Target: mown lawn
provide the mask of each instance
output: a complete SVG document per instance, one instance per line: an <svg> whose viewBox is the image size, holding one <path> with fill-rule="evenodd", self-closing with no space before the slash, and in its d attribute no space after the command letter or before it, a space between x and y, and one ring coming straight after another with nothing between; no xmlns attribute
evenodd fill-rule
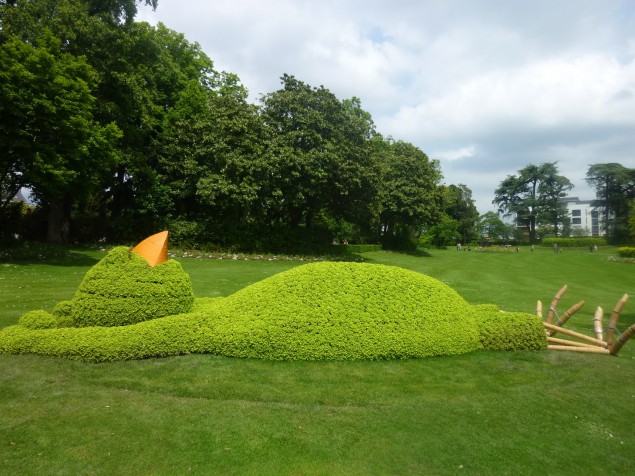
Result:
<svg viewBox="0 0 635 476"><path fill-rule="evenodd" d="M37 356L0 355L0 474L518 474L634 474L632 454L635 444L635 340L628 343L618 357L554 352L479 352L461 356L404 361L358 362L272 362L201 355L95 365ZM623 292L634 296L624 310L619 327L623 329L635 321L635 266L605 259L616 250L609 248L592 255L585 250L567 250L556 256L549 250L503 254L433 250L431 258L379 252L364 255L368 261L405 267L437 277L453 287L471 303L497 303L502 309L533 311L538 298L547 306L556 292L565 282L570 287L559 308L560 312L581 299L588 301L571 326L592 336L591 317L599 304L608 315ZM13 324L24 311L41 308L50 310L56 301L70 298L86 271L104 253L83 251L58 261L0 263L0 327ZM183 267L190 273L197 296L225 296L255 281L303 263L283 261L217 261L182 259Z"/></svg>

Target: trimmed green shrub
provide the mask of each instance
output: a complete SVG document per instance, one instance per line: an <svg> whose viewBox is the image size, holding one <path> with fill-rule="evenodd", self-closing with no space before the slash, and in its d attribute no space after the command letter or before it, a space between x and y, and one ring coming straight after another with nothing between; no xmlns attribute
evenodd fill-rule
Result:
<svg viewBox="0 0 635 476"><path fill-rule="evenodd" d="M214 352L222 355L280 360L334 360L403 358L466 353L480 348L476 326L471 314L471 306L453 290L436 279L397 267L356 263L321 262L301 266L246 287L219 303L214 319L209 320L218 345Z"/></svg>
<svg viewBox="0 0 635 476"><path fill-rule="evenodd" d="M57 303L54 308L52 312L57 321L57 327L75 327L72 314L72 301L66 300Z"/></svg>
<svg viewBox="0 0 635 476"><path fill-rule="evenodd" d="M53 315L43 310L33 310L22 315L19 320L19 325L29 329L49 329L57 327L57 320Z"/></svg>
<svg viewBox="0 0 635 476"><path fill-rule="evenodd" d="M534 314L519 312L501 312L496 306L488 305L478 305L473 308L478 329L480 341L484 349L489 350L537 350L546 349L547 341L542 321Z"/></svg>
<svg viewBox="0 0 635 476"><path fill-rule="evenodd" d="M170 260L154 267L149 266L145 259L125 247L115 247L104 258L87 272L71 302L71 313L74 325L79 327L94 326L121 326L166 316L189 312L194 300L194 296L189 276L177 261Z"/></svg>
<svg viewBox="0 0 635 476"><path fill-rule="evenodd" d="M214 337L209 334L209 328L203 325L203 318L198 314L192 313L184 315L171 316L119 327L96 327L45 329L30 330L20 325L7 327L0 331L0 352L20 354L31 353L94 362L119 361L195 353L208 353L209 341Z"/></svg>
<svg viewBox="0 0 635 476"><path fill-rule="evenodd" d="M605 238L593 237L575 237L567 238L559 237L557 238L544 238L541 245L553 247L556 243L560 247L580 247L603 246L607 245Z"/></svg>
<svg viewBox="0 0 635 476"><path fill-rule="evenodd" d="M619 248L618 249L618 253L620 257L625 258L635 258L635 247L621 247Z"/></svg>

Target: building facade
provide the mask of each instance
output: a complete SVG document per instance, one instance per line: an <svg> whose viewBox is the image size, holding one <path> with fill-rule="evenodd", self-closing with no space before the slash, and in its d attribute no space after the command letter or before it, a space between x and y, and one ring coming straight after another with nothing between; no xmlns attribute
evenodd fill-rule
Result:
<svg viewBox="0 0 635 476"><path fill-rule="evenodd" d="M605 232L601 223L602 217L602 210L593 206L593 200L581 200L577 197L566 197L561 200L566 204L571 220L571 225L572 235L583 236L604 236Z"/></svg>

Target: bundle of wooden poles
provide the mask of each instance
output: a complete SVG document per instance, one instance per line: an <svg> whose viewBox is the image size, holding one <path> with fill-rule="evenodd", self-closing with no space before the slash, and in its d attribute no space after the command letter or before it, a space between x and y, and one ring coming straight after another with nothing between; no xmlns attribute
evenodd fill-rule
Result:
<svg viewBox="0 0 635 476"><path fill-rule="evenodd" d="M562 327L572 315L580 309L586 303L583 299L565 312L561 318L557 313L557 305L568 288L565 284L558 292L551 303L548 313L543 323L547 335L548 349L568 351L616 355L623 346L635 332L635 324L631 325L626 331L620 334L617 328L617 323L623 308L628 298L628 294L624 294L615 307L611 315L607 329L605 334L603 327L603 311L601 307L597 308L593 321L595 337L591 337ZM538 300L536 311L538 317L543 318L542 303ZM558 333L570 338L568 339L553 337ZM557 322L553 322L555 316L557 317Z"/></svg>

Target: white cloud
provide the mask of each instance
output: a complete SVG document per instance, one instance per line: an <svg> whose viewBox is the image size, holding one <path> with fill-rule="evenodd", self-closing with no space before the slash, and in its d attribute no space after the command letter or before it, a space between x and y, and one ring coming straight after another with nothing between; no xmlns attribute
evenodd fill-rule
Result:
<svg viewBox="0 0 635 476"><path fill-rule="evenodd" d="M472 145L464 147L457 149L440 151L431 153L431 157L434 159L440 159L448 161L453 161L457 160L471 157L475 155L475 147Z"/></svg>
<svg viewBox="0 0 635 476"><path fill-rule="evenodd" d="M383 134L412 142L433 158L440 158L446 183L464 183L473 190L480 209L489 209L493 191L504 177L530 163L559 161L560 171L577 184L574 193L592 199L583 179L589 163L612 161L635 167L635 138L631 137L635 126L635 4L630 0L535 0L528 2L493 0L420 0L395 0L388 2L377 0L230 0L160 0L156 15L143 8L138 20L161 21L200 44L219 69L236 73L255 98L280 88L279 77L286 72L313 86L323 85L341 98L359 97Z"/></svg>
<svg viewBox="0 0 635 476"><path fill-rule="evenodd" d="M529 127L539 130L561 126L603 124L635 124L635 61L623 66L614 59L593 56L573 59L548 59L511 70L488 72L473 78L439 96L415 105L406 105L395 115L382 118L382 126L392 135L399 133L412 140L422 137L432 138L440 141L453 140L494 135L500 130Z"/></svg>

